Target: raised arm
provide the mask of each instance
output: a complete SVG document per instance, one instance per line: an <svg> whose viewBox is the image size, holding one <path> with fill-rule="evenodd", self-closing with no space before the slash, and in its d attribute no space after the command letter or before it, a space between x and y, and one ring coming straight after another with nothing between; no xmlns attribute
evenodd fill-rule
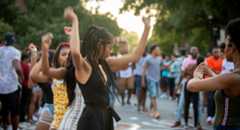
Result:
<svg viewBox="0 0 240 130"><path fill-rule="evenodd" d="M65 30L69 30L68 33L70 36L70 49L73 62L75 69L75 73L76 77L79 82L84 84L88 79L90 75L91 71L91 67L87 62L82 56L80 50L80 44L79 27L79 23L77 15L75 13L71 7L67 7L69 8L66 8L64 13L64 17L72 23L72 27L71 29L67 29Z"/></svg>
<svg viewBox="0 0 240 130"><path fill-rule="evenodd" d="M50 81L48 77L49 76L44 75L42 71L41 72L42 58L40 61L35 64L32 68L30 72L30 76L29 74L30 78L31 81L32 79L32 82L37 83L46 83Z"/></svg>
<svg viewBox="0 0 240 130"><path fill-rule="evenodd" d="M135 63L141 58L145 50L147 43L147 39L149 34L150 28L150 19L143 19L144 25L144 31L141 38L139 43L135 51L131 54L127 55L123 55L122 57L118 58L110 58L112 57L107 58L107 61L111 68L111 70L115 72L123 69L127 67L130 62Z"/></svg>
<svg viewBox="0 0 240 130"><path fill-rule="evenodd" d="M50 68L49 63L49 57L48 59L49 55L48 56L49 52L49 48L52 42L53 35L50 33L45 34L42 38L42 66L41 64L42 68L42 72L45 73L43 74L49 77L50 78L63 79L65 74L66 69L64 67L56 68Z"/></svg>

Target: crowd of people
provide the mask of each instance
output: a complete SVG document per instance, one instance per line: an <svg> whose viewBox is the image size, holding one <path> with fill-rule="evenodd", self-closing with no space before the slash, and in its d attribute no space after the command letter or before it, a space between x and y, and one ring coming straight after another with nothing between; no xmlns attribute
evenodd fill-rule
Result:
<svg viewBox="0 0 240 130"><path fill-rule="evenodd" d="M5 38L0 47L0 82L1 124L2 128L6 130L10 127L14 130L19 129L19 122L27 122L32 124L36 123L36 130L114 130L114 120L119 121L121 116L114 109L115 102L120 100L120 105L125 105L125 97L127 94L127 105L131 105L134 94L137 98L137 110L148 113L153 118L159 119L161 116L158 107L158 103L163 99L171 100L177 102L176 115L176 121L172 127L180 127L182 118L184 119L184 127L188 127L190 104L193 103L194 123L194 127L199 130L202 129L200 121L200 108L207 107L207 123L214 126L214 130L240 130L240 113L238 109L240 106L240 77L239 73L240 51L239 47L240 37L240 19L231 20L226 28L226 41L220 46L213 48L211 54L206 56L200 55L200 51L197 47L181 50L179 54L167 55L162 54L160 46L153 44L146 48L148 35L150 30L150 19L144 17L144 31L138 45L134 51L130 53L128 47L128 42L125 40L119 41L119 54L115 55L111 55L113 38L112 34L102 27L93 25L89 28L83 37L79 35L79 31L80 23L76 14L71 7L65 9L64 18L70 22L71 26L64 27L64 33L69 37L69 41L59 43L57 49L50 49L55 36L51 33L47 33L41 36L41 47L38 47L32 43L25 49L20 51L14 47L16 40L14 33L6 33ZM146 100L149 96L150 101L150 105L146 105Z"/></svg>

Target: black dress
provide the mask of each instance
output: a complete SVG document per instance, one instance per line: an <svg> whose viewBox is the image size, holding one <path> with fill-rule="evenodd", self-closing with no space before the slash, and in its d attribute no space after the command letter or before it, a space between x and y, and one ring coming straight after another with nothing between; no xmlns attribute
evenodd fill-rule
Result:
<svg viewBox="0 0 240 130"><path fill-rule="evenodd" d="M106 73L108 76L108 80L106 84L105 84L100 80L101 78L99 71L95 69L93 69L90 77L86 84L82 84L78 83L82 92L85 101L85 105L86 105L78 122L78 130L114 130L113 121L113 117L117 121L121 120L120 119L116 112L109 105L109 90L108 88L110 84L111 86L111 79L110 81L111 76L109 76L110 74Z"/></svg>

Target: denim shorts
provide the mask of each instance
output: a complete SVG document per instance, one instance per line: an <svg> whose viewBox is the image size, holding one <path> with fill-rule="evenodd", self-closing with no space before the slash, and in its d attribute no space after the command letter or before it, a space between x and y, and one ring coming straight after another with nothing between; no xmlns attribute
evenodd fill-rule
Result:
<svg viewBox="0 0 240 130"><path fill-rule="evenodd" d="M149 79L147 79L147 86L149 94L151 98L156 97L157 97L158 92L156 91L158 91L159 83L159 82Z"/></svg>
<svg viewBox="0 0 240 130"><path fill-rule="evenodd" d="M51 125L51 124L53 120L54 111L54 107L53 104L48 104L46 102L40 112L39 122L49 125Z"/></svg>

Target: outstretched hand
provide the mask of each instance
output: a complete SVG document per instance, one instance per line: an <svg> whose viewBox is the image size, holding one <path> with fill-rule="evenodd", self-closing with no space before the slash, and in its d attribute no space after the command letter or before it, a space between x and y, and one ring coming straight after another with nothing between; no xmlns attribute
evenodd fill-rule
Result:
<svg viewBox="0 0 240 130"><path fill-rule="evenodd" d="M46 49L49 49L52 43L53 35L52 33L47 33L43 35L41 39L42 41L42 47Z"/></svg>
<svg viewBox="0 0 240 130"><path fill-rule="evenodd" d="M150 17L143 17L143 19L142 19L145 26L150 27L151 21Z"/></svg>
<svg viewBox="0 0 240 130"><path fill-rule="evenodd" d="M67 7L64 11L64 18L72 22L75 20L77 20L77 16L72 7Z"/></svg>

